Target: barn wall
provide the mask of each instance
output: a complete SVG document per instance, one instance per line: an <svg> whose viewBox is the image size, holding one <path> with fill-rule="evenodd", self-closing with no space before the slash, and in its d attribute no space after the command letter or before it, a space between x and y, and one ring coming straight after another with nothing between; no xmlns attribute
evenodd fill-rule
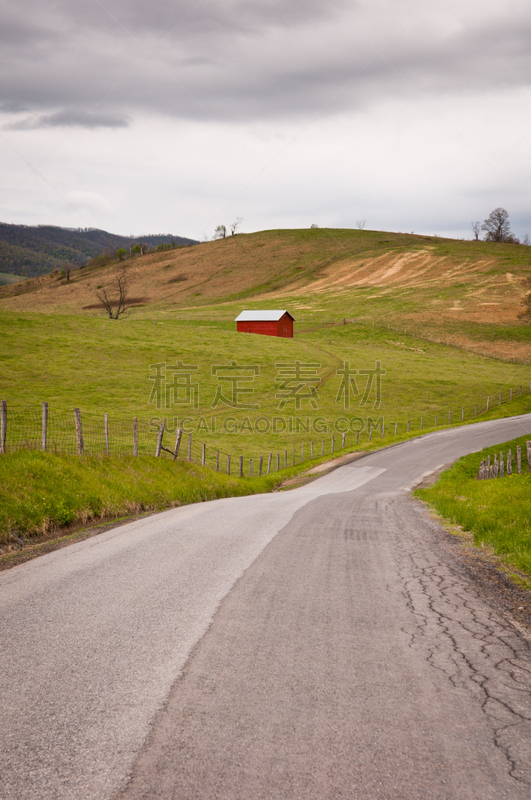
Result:
<svg viewBox="0 0 531 800"><path fill-rule="evenodd" d="M275 321L249 321L247 322L237 321L237 331L287 338L293 338L293 320L286 314L281 320ZM284 334L284 328L288 329Z"/></svg>
<svg viewBox="0 0 531 800"><path fill-rule="evenodd" d="M286 338L293 338L293 321L291 317L286 314L277 322L278 331L277 335ZM286 332L283 330L286 329Z"/></svg>
<svg viewBox="0 0 531 800"><path fill-rule="evenodd" d="M237 330L241 332L247 332L273 336L278 336L278 325L277 321L252 321L248 322L237 322Z"/></svg>

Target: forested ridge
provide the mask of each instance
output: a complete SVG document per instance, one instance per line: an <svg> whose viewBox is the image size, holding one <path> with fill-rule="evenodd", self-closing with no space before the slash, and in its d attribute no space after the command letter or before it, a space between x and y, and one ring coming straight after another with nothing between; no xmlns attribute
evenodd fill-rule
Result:
<svg viewBox="0 0 531 800"><path fill-rule="evenodd" d="M133 246L142 243L151 248L161 244L189 245L196 244L195 240L170 234L164 234L135 237L122 236L94 228L74 229L48 225L31 226L0 223L0 272L27 277L35 277L69 265L80 266L103 253Z"/></svg>

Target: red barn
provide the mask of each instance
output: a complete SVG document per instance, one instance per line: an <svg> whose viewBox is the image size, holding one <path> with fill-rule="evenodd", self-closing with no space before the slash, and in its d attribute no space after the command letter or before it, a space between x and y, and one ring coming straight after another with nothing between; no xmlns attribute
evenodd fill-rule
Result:
<svg viewBox="0 0 531 800"><path fill-rule="evenodd" d="M293 325L294 319L288 311L284 310L256 310L252 311L242 311L236 319L238 332L243 332L282 337L289 338L293 338Z"/></svg>

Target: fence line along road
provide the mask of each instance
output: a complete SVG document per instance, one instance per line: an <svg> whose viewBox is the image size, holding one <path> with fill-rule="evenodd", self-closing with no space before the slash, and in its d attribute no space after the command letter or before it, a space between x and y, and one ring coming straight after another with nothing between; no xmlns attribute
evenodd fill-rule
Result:
<svg viewBox="0 0 531 800"><path fill-rule="evenodd" d="M48 402L43 402L41 412L31 409L8 409L7 401L3 399L0 403L0 454L5 455L21 450L39 450L56 453L76 455L146 455L160 457L166 452L174 461L180 456L182 460L207 466L217 471L225 471L222 462L226 458L226 473L231 474L232 455L198 440L190 432L185 450L181 447L184 430L177 429L175 442L172 447L167 438L170 432L163 421L155 433L150 423L135 416L130 420L110 418L108 413L94 415L82 413L78 407L69 413L50 409ZM386 423L383 417L368 430L340 433L290 446L282 451L261 453L245 456L241 453L235 455L238 465L236 474L242 477L267 474L365 443L385 440L389 442L400 437L474 420L497 405L511 401L515 394L523 396L523 385L510 387L505 394L500 390L496 397L491 396L471 406L433 414L433 425L427 416Z"/></svg>

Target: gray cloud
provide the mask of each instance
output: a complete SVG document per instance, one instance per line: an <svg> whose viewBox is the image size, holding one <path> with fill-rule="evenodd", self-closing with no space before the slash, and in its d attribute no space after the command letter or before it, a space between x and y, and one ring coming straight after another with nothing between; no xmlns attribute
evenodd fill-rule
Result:
<svg viewBox="0 0 531 800"><path fill-rule="evenodd" d="M103 0L91 4L60 0L49 10L36 0L24 0L16 7L4 0L0 70L0 90L4 110L24 112L26 116L9 122L11 129L80 124L86 127L125 127L129 117L152 113L199 120L259 120L358 109L415 91L466 94L527 85L531 71L531 11L517 0L505 4L503 10L492 0L447 1L443 18L437 4L415 17L420 8L416 0L359 2L311 0L163 0L149 5L139 0Z"/></svg>
<svg viewBox="0 0 531 800"><path fill-rule="evenodd" d="M126 116L107 113L94 113L65 109L55 113L26 117L4 125L5 130L32 130L49 127L66 127L71 128L76 126L88 129L107 128L121 128L128 127L130 123Z"/></svg>

